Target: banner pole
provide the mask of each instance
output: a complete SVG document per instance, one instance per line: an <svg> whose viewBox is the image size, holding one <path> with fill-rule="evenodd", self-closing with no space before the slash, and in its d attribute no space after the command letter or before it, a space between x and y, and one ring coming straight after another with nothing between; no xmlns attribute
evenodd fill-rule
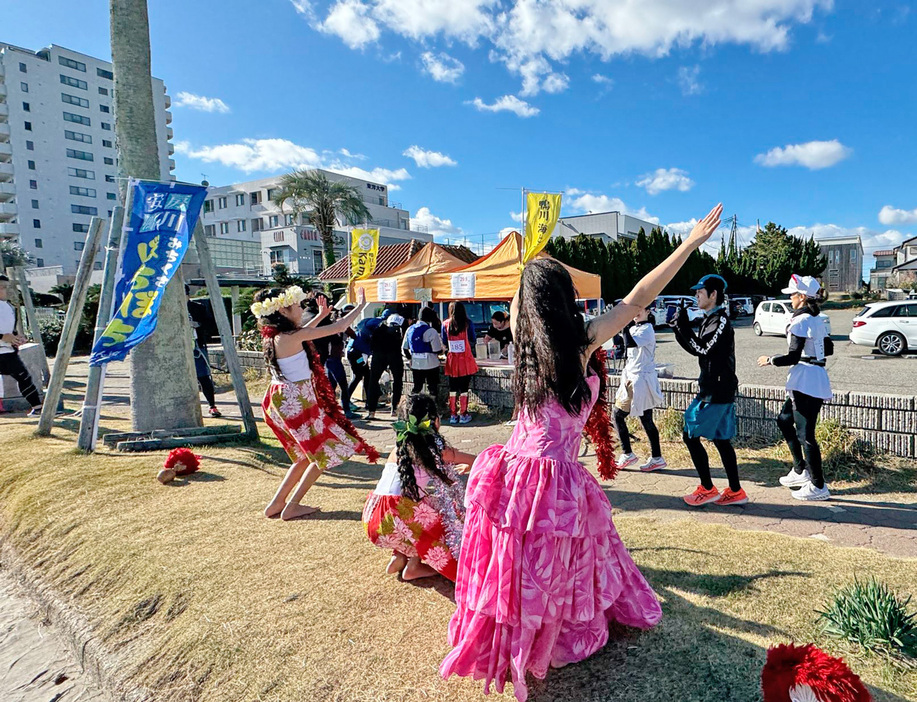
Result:
<svg viewBox="0 0 917 702"><path fill-rule="evenodd" d="M521 223L522 233L520 245L519 260L520 266L524 266L524 256L526 240L526 191L525 187L522 187L522 221Z"/></svg>

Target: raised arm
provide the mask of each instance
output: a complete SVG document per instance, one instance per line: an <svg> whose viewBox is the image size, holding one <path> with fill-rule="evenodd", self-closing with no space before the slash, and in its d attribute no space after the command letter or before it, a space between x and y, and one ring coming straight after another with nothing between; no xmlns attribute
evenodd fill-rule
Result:
<svg viewBox="0 0 917 702"><path fill-rule="evenodd" d="M662 291L684 264L692 253L705 243L719 226L723 206L719 203L701 220L695 225L689 236L669 257L640 280L628 295L615 307L593 320L589 325L589 331L593 341L587 352L587 357L618 333L641 310L647 307Z"/></svg>

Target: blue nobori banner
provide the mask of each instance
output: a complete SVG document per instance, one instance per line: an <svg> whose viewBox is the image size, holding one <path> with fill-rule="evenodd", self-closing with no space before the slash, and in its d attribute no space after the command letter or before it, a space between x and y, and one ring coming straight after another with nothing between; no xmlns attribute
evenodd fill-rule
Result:
<svg viewBox="0 0 917 702"><path fill-rule="evenodd" d="M166 287L180 265L190 242L190 238L199 217L207 190L204 186L152 181L132 180L131 211L121 236L125 238L123 257L115 287L115 312L92 351L90 365L98 365L124 359L130 350L148 338L156 328L158 309Z"/></svg>

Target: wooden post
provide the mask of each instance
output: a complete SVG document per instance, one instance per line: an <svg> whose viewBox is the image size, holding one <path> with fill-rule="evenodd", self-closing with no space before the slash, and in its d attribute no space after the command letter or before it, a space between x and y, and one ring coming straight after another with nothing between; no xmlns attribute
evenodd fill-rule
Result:
<svg viewBox="0 0 917 702"><path fill-rule="evenodd" d="M38 345L43 364L42 375L43 373L43 383L46 384L50 377L46 353L43 344L40 328L24 268L20 266L15 268L15 275L25 309L27 323L33 339Z"/></svg>
<svg viewBox="0 0 917 702"><path fill-rule="evenodd" d="M110 321L112 310L116 275L119 263L125 207L118 205L113 210L106 249L103 279L93 339L93 347ZM78 447L83 450L93 451L96 443L98 420L102 395L104 366L90 366L88 374L86 390L81 416L78 440ZM131 200L130 189L127 198Z"/></svg>
<svg viewBox="0 0 917 702"><path fill-rule="evenodd" d="M232 322L232 330L234 337L242 333L242 326L241 315L236 310L239 298L239 286L234 284L231 288Z"/></svg>
<svg viewBox="0 0 917 702"><path fill-rule="evenodd" d="M43 436L50 435L61 394L67 369L72 353L92 273L93 264L98 248L102 226L102 219L93 216L90 223L85 245L83 249L71 299L68 307L49 385L45 396L41 415L36 434Z"/></svg>
<svg viewBox="0 0 917 702"><path fill-rule="evenodd" d="M254 415L248 394L228 317L226 312L202 223L200 218L193 233L193 240L199 256L201 270L209 295L217 327L222 341L225 361L231 376L234 388L241 412L247 438L252 439L257 437L258 433Z"/></svg>

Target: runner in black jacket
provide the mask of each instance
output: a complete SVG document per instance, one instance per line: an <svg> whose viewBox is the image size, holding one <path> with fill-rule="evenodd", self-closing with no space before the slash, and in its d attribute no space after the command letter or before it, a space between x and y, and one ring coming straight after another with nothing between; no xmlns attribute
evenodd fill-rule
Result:
<svg viewBox="0 0 917 702"><path fill-rule="evenodd" d="M689 451L701 484L694 492L684 498L687 504L697 507L711 501L723 505L736 505L748 503L748 498L739 481L736 456L731 440L736 431L735 400L738 384L736 373L734 334L728 316L728 311L723 305L725 299L726 281L718 275L706 275L692 289L696 294L699 307L704 311L705 317L697 333L692 329L685 310L681 308L672 323L677 341L685 350L698 358L700 368L699 391L685 413L683 440ZM721 494L711 480L708 456L700 437L709 438L718 449L730 486Z"/></svg>

